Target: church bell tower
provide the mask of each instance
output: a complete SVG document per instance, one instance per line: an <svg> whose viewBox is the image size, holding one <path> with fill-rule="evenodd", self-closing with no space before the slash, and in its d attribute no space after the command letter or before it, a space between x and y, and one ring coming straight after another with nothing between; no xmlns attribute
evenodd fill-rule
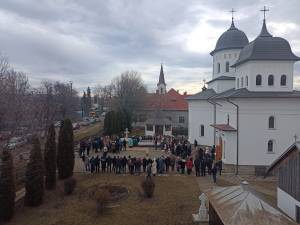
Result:
<svg viewBox="0 0 300 225"><path fill-rule="evenodd" d="M166 92L166 85L164 76L163 65L161 64L160 74L159 77L159 81L157 85L157 88L156 93L161 94L165 94Z"/></svg>

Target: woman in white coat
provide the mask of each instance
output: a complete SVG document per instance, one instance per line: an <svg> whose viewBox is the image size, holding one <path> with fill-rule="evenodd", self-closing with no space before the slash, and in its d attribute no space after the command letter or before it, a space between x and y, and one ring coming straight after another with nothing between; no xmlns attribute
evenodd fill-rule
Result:
<svg viewBox="0 0 300 225"><path fill-rule="evenodd" d="M155 158L153 159L152 168L152 172L153 176L156 176L157 172L157 163Z"/></svg>

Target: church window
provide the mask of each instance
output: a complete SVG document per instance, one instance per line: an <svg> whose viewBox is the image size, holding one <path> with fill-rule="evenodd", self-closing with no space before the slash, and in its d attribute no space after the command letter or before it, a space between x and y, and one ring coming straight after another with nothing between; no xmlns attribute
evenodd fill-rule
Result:
<svg viewBox="0 0 300 225"><path fill-rule="evenodd" d="M226 72L229 72L229 62L226 62Z"/></svg>
<svg viewBox="0 0 300 225"><path fill-rule="evenodd" d="M262 76L260 74L256 76L256 84L257 86L261 86L262 84Z"/></svg>
<svg viewBox="0 0 300 225"><path fill-rule="evenodd" d="M274 76L273 75L269 75L268 78L268 84L269 86L273 86L274 84Z"/></svg>
<svg viewBox="0 0 300 225"><path fill-rule="evenodd" d="M237 88L239 88L239 78L237 78Z"/></svg>
<svg viewBox="0 0 300 225"><path fill-rule="evenodd" d="M184 123L185 119L184 116L179 116L179 123Z"/></svg>
<svg viewBox="0 0 300 225"><path fill-rule="evenodd" d="M268 143L268 147L267 145L268 149L267 148L268 152L273 152L274 151L273 147L274 149L274 141L273 140L269 140Z"/></svg>
<svg viewBox="0 0 300 225"><path fill-rule="evenodd" d="M275 117L274 116L270 116L268 121L268 125L269 129L275 129Z"/></svg>
<svg viewBox="0 0 300 225"><path fill-rule="evenodd" d="M241 87L245 86L244 85L244 77L241 77Z"/></svg>
<svg viewBox="0 0 300 225"><path fill-rule="evenodd" d="M281 77L280 84L282 86L286 86L286 79L287 79L286 75L282 75Z"/></svg>
<svg viewBox="0 0 300 225"><path fill-rule="evenodd" d="M147 131L153 131L153 125L151 124L147 124L146 127Z"/></svg>
<svg viewBox="0 0 300 225"><path fill-rule="evenodd" d="M200 136L203 137L204 135L204 125L200 125Z"/></svg>
<svg viewBox="0 0 300 225"><path fill-rule="evenodd" d="M246 81L246 85L248 88L248 76L246 76L245 83Z"/></svg>
<svg viewBox="0 0 300 225"><path fill-rule="evenodd" d="M220 73L220 63L217 63L217 73Z"/></svg>

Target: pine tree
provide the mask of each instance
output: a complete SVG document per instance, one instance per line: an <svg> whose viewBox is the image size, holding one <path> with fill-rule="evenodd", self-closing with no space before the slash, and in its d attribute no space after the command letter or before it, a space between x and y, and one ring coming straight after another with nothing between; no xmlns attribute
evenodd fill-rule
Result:
<svg viewBox="0 0 300 225"><path fill-rule="evenodd" d="M74 165L74 146L73 133L73 129L72 124L70 119L65 119L61 128L60 128L58 144L57 165L59 178L61 179L65 179L71 177L72 177L73 173Z"/></svg>
<svg viewBox="0 0 300 225"><path fill-rule="evenodd" d="M26 191L25 198L25 205L30 206L37 206L41 205L43 201L44 189L44 165L41 151L40 142L38 138L34 137L33 143L33 147L30 153L30 159L28 165L27 163L26 176L26 180L25 187Z"/></svg>
<svg viewBox="0 0 300 225"><path fill-rule="evenodd" d="M13 164L13 159L10 152L8 151L3 151L2 156L1 154L0 171L0 224L2 220L3 221L7 221L10 220L13 216L14 214L15 198L15 180Z"/></svg>
<svg viewBox="0 0 300 225"><path fill-rule="evenodd" d="M51 124L48 130L48 133L47 140L45 144L45 152L44 156L45 168L45 183L46 189L51 190L55 188L56 184L56 152L55 133L55 129L53 124Z"/></svg>

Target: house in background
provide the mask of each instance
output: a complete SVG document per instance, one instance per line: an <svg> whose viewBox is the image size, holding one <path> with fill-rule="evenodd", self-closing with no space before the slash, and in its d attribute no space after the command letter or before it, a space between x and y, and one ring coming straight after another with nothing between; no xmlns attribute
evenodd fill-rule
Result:
<svg viewBox="0 0 300 225"><path fill-rule="evenodd" d="M272 163L268 170L268 174L277 174L278 178L277 197L277 203L278 207L297 222L300 223L300 142L297 142L292 145L278 158Z"/></svg>

